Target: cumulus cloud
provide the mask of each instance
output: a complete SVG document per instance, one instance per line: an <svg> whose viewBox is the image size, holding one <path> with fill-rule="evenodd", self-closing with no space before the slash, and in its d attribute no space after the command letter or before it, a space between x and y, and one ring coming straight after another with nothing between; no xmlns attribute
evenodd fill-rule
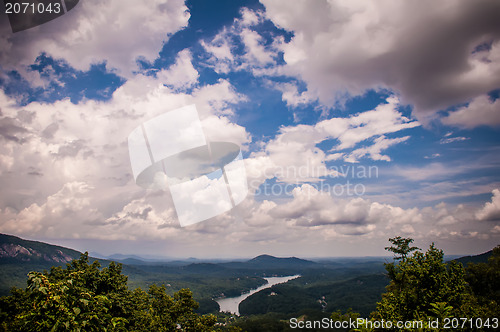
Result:
<svg viewBox="0 0 500 332"><path fill-rule="evenodd" d="M431 1L390 1L378 2L356 1L316 1L312 3L306 0L290 2L286 1L263 0L266 10L266 16L278 26L292 32L294 36L289 43L282 43L279 47L284 53L285 64L280 73L298 77L307 83L308 90L317 96L323 104L332 105L343 101L348 96L363 94L368 89L388 88L401 94L403 102L414 105L415 114L421 119L440 110L483 95L500 86L500 22L497 14L500 10L500 3L486 0L472 3L468 1L441 1L437 4Z"/></svg>
<svg viewBox="0 0 500 332"><path fill-rule="evenodd" d="M248 178L254 180L253 192L267 179L276 178L279 185L294 183L291 197L273 197L262 201L249 197L231 212L185 228L180 228L171 196L168 192L142 190L134 184L129 163L126 139L130 131L145 121L174 108L196 103L207 139L213 141L231 141L246 149L252 138L246 128L238 124L237 104L247 100L226 78L203 86L193 62L192 50L186 49L177 54L174 64L150 77L137 72L136 59L154 61L163 42L186 25L189 17L183 0L153 0L147 7L116 0L104 4L88 0L60 19L22 33L11 34L5 22L0 24L0 59L5 70L31 65L41 51L66 62L75 69L85 70L93 63L106 62L106 67L129 79L105 102L83 100L76 104L64 99L53 103L32 102L23 107L16 106L16 101L0 91L0 183L0 231L22 236L126 241L161 242L166 254L184 256L227 252L250 255L270 250L276 254L318 255L319 250L312 243L338 250L323 253L329 255L347 254L374 241L384 242L389 234L410 235L418 240L433 237L459 239L488 237L499 230L483 223L470 231L470 221L496 219L495 205L498 193L475 214L462 207L453 208L443 203L429 208L401 207L388 200L378 202L364 197L338 197L313 185L326 175L344 176L327 168L326 161L339 160L353 163L364 159L391 161L389 148L410 140L403 131L420 126L420 122L404 116L400 110L401 103L413 103L418 116L455 103L472 102L446 117L447 124L470 128L480 124L470 114L480 114L494 124L497 111L497 102L481 99L493 87L498 87L498 30L491 17L497 4L482 2L474 5L463 2L426 3L434 9L431 13L422 2L395 2L371 3L330 1L264 2L267 11L243 9L232 25L224 28L213 39L200 42L209 57L195 57L219 73L244 70L267 78L262 81L282 92L282 100L291 108L318 102L330 106L369 89L389 88L397 93L372 110L349 116L324 119L315 124L281 127L272 139L254 144L258 148L245 162ZM430 180L463 172L464 167L450 169L446 164L434 163L422 168L390 169L394 174L415 181ZM266 16L277 25L294 33L290 42L265 31ZM47 66L44 75L51 84L61 85L54 68ZM21 74L33 84L49 84L29 71ZM271 83L274 75L293 77L289 82ZM330 151L317 147L322 142L334 143ZM412 203L412 191L400 195ZM464 183L455 183L446 193L453 192ZM459 193L468 196L473 190L468 187ZM459 140L450 133L443 140ZM448 38L458 33L463 39Z"/></svg>
<svg viewBox="0 0 500 332"><path fill-rule="evenodd" d="M109 69L116 69L121 76L131 77L132 72L138 69L136 61L139 57L150 62L156 58L162 44L168 40L169 36L187 26L189 14L183 0L157 0L149 1L147 5L138 5L136 1L130 0L112 0L104 2L96 0L81 1L74 9L57 19L32 29L14 34L10 31L7 20L3 20L0 29L0 45L6 46L0 48L0 61L4 68L20 68L32 64L38 55L44 52L55 58L63 58L73 67L80 70L87 70L91 64L106 62Z"/></svg>
<svg viewBox="0 0 500 332"><path fill-rule="evenodd" d="M410 137L388 138L385 135L420 126L419 122L410 119L404 116L398 111L399 101L397 97L388 97L385 103L378 105L375 109L344 118L333 118L321 121L313 125L301 125L282 127L276 137L265 144L264 151L254 153L252 157L253 161L247 161L248 168L257 167L263 167L259 170L250 171L250 175L260 179L277 177L281 181L294 183L299 182L317 181L321 177L329 175L339 176L326 168L325 162L342 158L347 162L355 162L364 157L374 160L390 161L390 156L380 154L389 147L406 141ZM326 153L316 145L327 140L337 140L338 144ZM352 151L342 152L360 145L365 144Z"/></svg>
<svg viewBox="0 0 500 332"><path fill-rule="evenodd" d="M345 159L345 161L353 163L358 161L358 159L368 155L372 160L378 160L391 161L391 158L387 155L382 155L380 151L385 150L394 145L408 140L411 136L399 137L401 138L388 139L383 135L374 139L374 144L368 147L360 148L355 150L348 155Z"/></svg>
<svg viewBox="0 0 500 332"><path fill-rule="evenodd" d="M18 121L18 120L14 118L10 118L6 117L0 119L0 137L6 140L13 141L19 143L21 143L25 140L23 136L26 135L27 131Z"/></svg>
<svg viewBox="0 0 500 332"><path fill-rule="evenodd" d="M92 238L116 240L134 240L155 239L164 239L177 234L180 227L173 205L167 194L163 193L154 193L143 197L132 200L124 205L121 210L114 213L106 219L101 220L97 223L93 224L89 234Z"/></svg>
<svg viewBox="0 0 500 332"><path fill-rule="evenodd" d="M185 90L194 86L198 81L199 75L197 71L193 66L192 61L192 55L188 48L178 53L175 63L167 69L161 70L157 75L158 79L166 85L178 90Z"/></svg>
<svg viewBox="0 0 500 332"><path fill-rule="evenodd" d="M17 214L13 209L6 209L0 220L0 228L5 232L18 234L20 233L32 236L36 234L43 233L48 236L58 236L61 234L69 235L76 238L80 237L79 231L81 228L78 223L91 221L101 217L100 213L94 208L90 207L90 200L87 194L93 189L84 182L68 182L56 193L47 197L43 204L34 203L18 212Z"/></svg>
<svg viewBox="0 0 500 332"><path fill-rule="evenodd" d="M282 92L282 101L286 102L287 106L293 107L297 107L301 105L306 105L311 103L317 99L315 97L310 95L307 90L299 92L297 85L292 83L279 83L275 84L269 83L271 85L276 89Z"/></svg>
<svg viewBox="0 0 500 332"><path fill-rule="evenodd" d="M198 74L192 66L189 52L183 50L178 56L178 61L157 77L138 74L126 82L115 91L109 101L82 100L75 105L67 99L49 103L32 102L23 107L17 106L15 101L0 90L0 103L2 107L0 118L0 178L2 185L0 196L0 230L20 235L75 238L79 237L129 239L158 233L165 237L178 222L169 194L163 194L162 198L150 198L151 194L136 186L132 179L127 143L127 137L131 131L145 121L170 110L194 103L198 109L203 128L209 140L233 142L242 146L251 140L250 134L234 121L233 106L246 99L238 93L227 80L221 80L210 85L199 86L195 83ZM142 222L144 233L136 230ZM195 71L184 71L187 67Z"/></svg>
<svg viewBox="0 0 500 332"><path fill-rule="evenodd" d="M240 12L240 17L235 19L232 25L224 28L214 37L210 40L202 40L201 44L205 50L210 56L206 63L219 73L226 73L233 71L249 70L255 75L261 75L266 72L265 69L269 69L270 65L274 65L277 63L279 46L282 42L282 38L277 38L272 42L266 41L264 37L254 29L265 20L263 11L254 11L247 8L243 8Z"/></svg>
<svg viewBox="0 0 500 332"><path fill-rule="evenodd" d="M270 211L272 217L292 220L295 225L300 226L310 227L322 225L343 225L342 230L346 229L346 225L358 226L367 225L377 222L370 215L370 203L361 198L357 198L349 200L337 200L328 193L319 191L315 188L307 184L296 188L292 191L293 199L286 203L276 207Z"/></svg>
<svg viewBox="0 0 500 332"><path fill-rule="evenodd" d="M245 223L253 227L263 227L273 232L275 228L281 228L286 227L286 232L298 234L301 228L307 228L307 234L311 233L332 238L339 238L356 235L373 236L384 236L388 234L403 234L418 238L423 238L434 232L445 232L451 229L460 229L473 219L473 215L462 206L451 207L442 202L433 207L405 209L391 204L386 204L370 200L361 196L356 197L342 198L337 197L334 192L324 191L315 186L308 184L303 184L292 190L292 197L285 201L278 203L266 200L262 202L251 202L251 207L247 208L248 214L245 218Z"/></svg>
<svg viewBox="0 0 500 332"><path fill-rule="evenodd" d="M482 209L478 210L476 213L476 218L480 220L500 220L500 190L495 188L492 192L493 195L490 202L485 203L485 204Z"/></svg>
<svg viewBox="0 0 500 332"><path fill-rule="evenodd" d="M457 126L467 128L473 128L481 125L494 126L500 125L500 99L491 100L488 96L484 95L473 99L468 105L460 108L453 112L449 113L449 115L442 119L442 122L448 125Z"/></svg>
<svg viewBox="0 0 500 332"><path fill-rule="evenodd" d="M208 60L210 65L212 66L217 73L228 73L232 69L235 60L231 50L232 44L226 37L228 33L225 27L220 34L215 36L212 40L208 42L203 40L200 42L205 51L211 55L211 58Z"/></svg>

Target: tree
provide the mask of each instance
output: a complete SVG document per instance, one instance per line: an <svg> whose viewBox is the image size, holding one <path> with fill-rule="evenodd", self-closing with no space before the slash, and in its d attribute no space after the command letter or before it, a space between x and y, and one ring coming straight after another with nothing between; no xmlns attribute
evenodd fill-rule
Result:
<svg viewBox="0 0 500 332"><path fill-rule="evenodd" d="M183 331L213 331L217 319L212 315L199 315L193 312L198 306L189 289L182 289L172 297L167 295L165 286L151 285L148 292L138 289L132 291L127 288L127 277L121 274L122 268L121 264L110 263L109 266L101 269L99 262L89 263L88 253L84 253L79 260L74 260L64 269L60 267L53 267L50 272L29 272L26 290L13 289L12 295L0 299L0 326L6 331L171 331L179 329Z"/></svg>
<svg viewBox="0 0 500 332"><path fill-rule="evenodd" d="M377 308L371 317L377 320L404 321L420 320L425 322L434 318L442 319L444 315L451 317L477 317L475 297L465 279L465 270L462 264L454 262L445 265L443 258L443 251L438 249L432 244L424 254L417 248L409 246L414 240L398 237L390 240L396 247L385 248L397 255L394 262L386 265L390 281L386 293L382 295L382 300L377 303Z"/></svg>
<svg viewBox="0 0 500 332"><path fill-rule="evenodd" d="M407 256L412 252L421 249L417 247L410 247L410 245L414 240L410 238L403 238L400 236L398 236L394 238L390 238L389 241L394 245L389 247L385 247L385 251L386 250L393 252L396 256L393 258L396 260L406 260Z"/></svg>
<svg viewBox="0 0 500 332"><path fill-rule="evenodd" d="M466 270L467 272L466 279L470 285L480 304L483 309L483 315L491 317L500 316L500 246L498 246L493 249L492 254L489 258L487 263L469 263Z"/></svg>

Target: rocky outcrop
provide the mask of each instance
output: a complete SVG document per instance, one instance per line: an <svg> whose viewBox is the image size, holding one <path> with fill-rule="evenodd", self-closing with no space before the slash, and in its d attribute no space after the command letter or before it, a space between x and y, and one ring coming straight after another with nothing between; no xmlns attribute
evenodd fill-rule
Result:
<svg viewBox="0 0 500 332"><path fill-rule="evenodd" d="M74 259L70 256L64 253L60 250L55 250L49 254L45 253L41 253L33 248L23 246L18 244L8 243L4 243L0 245L0 258L14 258L14 259L26 262L40 261L40 260L49 262L62 263L67 263Z"/></svg>

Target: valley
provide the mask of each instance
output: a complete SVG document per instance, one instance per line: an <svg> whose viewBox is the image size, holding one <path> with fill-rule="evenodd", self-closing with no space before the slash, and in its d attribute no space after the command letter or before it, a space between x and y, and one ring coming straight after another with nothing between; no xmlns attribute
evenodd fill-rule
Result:
<svg viewBox="0 0 500 332"><path fill-rule="evenodd" d="M266 255L262 255L246 260L214 260L200 261L191 259L185 260L149 260L138 257L121 256L113 260L121 264L121 269L128 288L146 290L155 285L165 285L165 293L172 296L183 289L189 288L199 306L196 311L199 314L214 314L222 326L233 325L242 327L244 331L252 331L253 327L257 330L263 326L281 331L289 330L286 322L293 317L305 317L318 320L331 317L332 312L356 312L362 317L368 317L375 309L389 283L385 263L391 262L389 257L370 257L303 259L294 257L282 258ZM49 271L54 266L60 266L64 268L71 259L77 259L82 254L74 250L35 241L28 241L13 236L1 234L0 239L0 295L8 295L11 287L26 288L26 274L31 271ZM476 256L464 257L457 260L464 264L468 262L486 262L491 252ZM112 260L89 258L89 263L98 260L101 265L101 269L111 265Z"/></svg>

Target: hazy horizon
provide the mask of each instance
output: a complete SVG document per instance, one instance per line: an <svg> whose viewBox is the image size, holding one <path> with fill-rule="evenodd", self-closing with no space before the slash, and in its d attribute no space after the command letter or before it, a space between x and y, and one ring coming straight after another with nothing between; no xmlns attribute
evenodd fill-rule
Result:
<svg viewBox="0 0 500 332"><path fill-rule="evenodd" d="M379 255L337 256L333 255L329 256L311 256L289 255L276 255L264 252L248 256L198 256L164 256L152 254L139 254L136 252L121 252L103 253L88 249L67 246L62 243L57 243L53 240L48 239L26 238L22 238L25 240L41 242L65 247L82 252L88 252L91 257L108 259L113 256L118 256L131 257L135 256L147 260L163 260L167 261L180 260L192 260L207 261L211 260L216 261L241 260L247 260L255 258L259 256L267 255L279 258L296 258L308 260L349 259L368 259L372 258L377 259L386 259L391 260L395 256L385 251L383 255ZM444 253L445 258L448 257L475 256L489 251L494 248L482 252L464 253ZM425 252L428 249L420 247L421 250ZM72 241L67 242L72 243Z"/></svg>

